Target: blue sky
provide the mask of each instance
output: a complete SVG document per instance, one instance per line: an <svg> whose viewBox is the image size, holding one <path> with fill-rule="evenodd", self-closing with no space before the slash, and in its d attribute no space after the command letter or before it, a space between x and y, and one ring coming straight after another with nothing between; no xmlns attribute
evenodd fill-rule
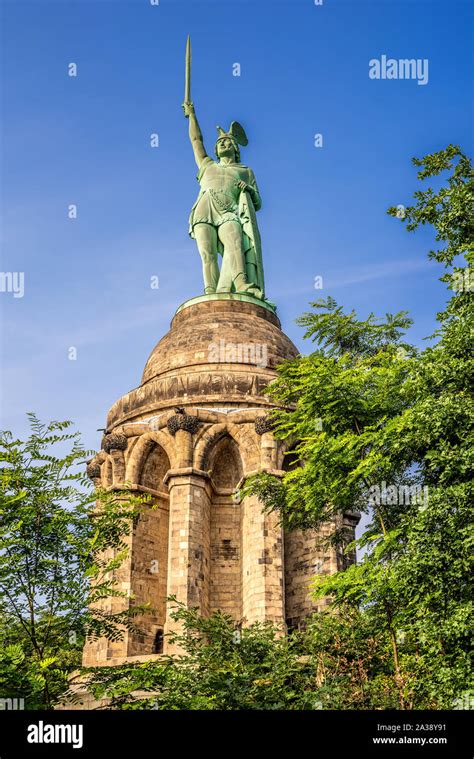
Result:
<svg viewBox="0 0 474 759"><path fill-rule="evenodd" d="M309 0L240 1L161 0L157 7L146 0L105 0L13 2L2 1L2 271L25 272L24 298L0 292L2 319L2 427L25 433L25 411L34 410L43 420L72 418L88 446L97 449L108 408L121 395L139 384L145 361L181 303L202 291L200 263L195 243L187 235L187 216L197 193L196 171L182 111L185 39L190 32L193 45L193 98L209 153L213 150L216 123L227 128L234 118L244 125L250 141L241 158L254 169L263 199L260 221L268 297L277 303L283 328L303 351L308 350L294 321L314 298L329 295L362 315L407 309L416 322L409 336L418 344L432 331L446 295L438 265L427 262L426 254L433 241L429 229L409 236L402 224L386 215L387 206L409 203L418 181L410 160L457 142L469 153L473 126L469 111L469 2L379 0L375 2L324 0L322 7ZM412 80L371 80L368 75L370 58L393 57L429 60L429 80L425 87ZM77 204L78 219L67 218L68 204ZM160 148L150 148L150 133L159 133ZM323 133L323 148L314 148L314 133ZM77 78L67 76L70 62L78 64ZM323 276L324 290L314 290L314 277ZM150 277L159 276L159 290L150 289ZM232 76L235 62L241 63L241 76ZM68 358L71 345L78 351L75 362Z"/></svg>

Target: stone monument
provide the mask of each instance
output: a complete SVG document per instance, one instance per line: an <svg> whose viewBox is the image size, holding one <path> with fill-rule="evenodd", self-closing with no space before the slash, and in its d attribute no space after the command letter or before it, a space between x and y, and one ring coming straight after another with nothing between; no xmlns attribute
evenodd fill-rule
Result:
<svg viewBox="0 0 474 759"><path fill-rule="evenodd" d="M243 625L270 619L285 630L297 628L316 607L309 595L309 583L316 573L334 573L353 559L335 548L322 550L318 544L320 532L313 530L284 533L275 513L265 513L256 496L239 497L240 486L250 474L264 470L280 478L288 468L287 443L275 439L268 414L274 406L263 390L274 379L279 362L297 357L297 350L282 330L274 307L265 297L261 242L256 219L261 200L253 172L240 162L240 147L248 143L243 128L234 121L227 133L219 127L215 161L207 155L190 96L191 49L187 44L185 110L201 188L190 215L190 233L196 241L203 265L204 293L185 302L173 317L170 330L156 345L146 363L140 385L117 400L109 411L102 449L88 465L88 473L97 486L121 490L126 482L134 493L148 493L155 508L145 505L129 539L130 555L116 574L121 588L129 591L133 604L149 603L153 611L139 620L140 634L126 633L122 640L86 642L83 665L87 666L107 665L146 659L171 651L166 634L174 628L167 599L171 596L207 615L220 608ZM350 512L339 517L353 535L359 516ZM119 610L126 601L120 598L107 601L109 609ZM335 524L328 524L321 532L330 532ZM218 256L223 256L219 272Z"/></svg>

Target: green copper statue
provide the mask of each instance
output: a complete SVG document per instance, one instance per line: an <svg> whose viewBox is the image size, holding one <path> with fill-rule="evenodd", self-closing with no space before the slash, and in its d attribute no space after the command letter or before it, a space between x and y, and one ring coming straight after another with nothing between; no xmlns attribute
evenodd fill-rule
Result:
<svg viewBox="0 0 474 759"><path fill-rule="evenodd" d="M241 163L239 145L245 146L249 142L241 125L234 121L227 133L219 126L215 151L218 161L214 160L206 154L201 131L195 113L190 93L191 46L188 36L186 55L186 81L183 107L185 116L189 119L189 135L199 170L197 177L201 188L189 218L189 234L196 240L202 262L205 293L246 293L264 299L264 284L261 243L255 212L261 208L261 200L253 171ZM222 266L219 272L218 253L222 254Z"/></svg>

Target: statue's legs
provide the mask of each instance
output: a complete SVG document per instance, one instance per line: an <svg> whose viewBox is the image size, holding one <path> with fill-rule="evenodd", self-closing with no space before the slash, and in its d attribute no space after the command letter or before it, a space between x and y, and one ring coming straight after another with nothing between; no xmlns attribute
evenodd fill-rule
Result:
<svg viewBox="0 0 474 759"><path fill-rule="evenodd" d="M207 294L216 292L219 276L218 259L217 232L216 228L207 223L199 222L194 226L193 230L202 262L204 285L204 292Z"/></svg>
<svg viewBox="0 0 474 759"><path fill-rule="evenodd" d="M217 288L217 292L230 292L234 282L236 291L246 291L248 288L245 270L242 242L242 229L240 224L235 221L228 221L218 227L218 235L224 249L222 266Z"/></svg>
<svg viewBox="0 0 474 759"><path fill-rule="evenodd" d="M217 288L217 292L231 292L232 286L232 270L230 254L229 257L224 249L224 251L221 268Z"/></svg>

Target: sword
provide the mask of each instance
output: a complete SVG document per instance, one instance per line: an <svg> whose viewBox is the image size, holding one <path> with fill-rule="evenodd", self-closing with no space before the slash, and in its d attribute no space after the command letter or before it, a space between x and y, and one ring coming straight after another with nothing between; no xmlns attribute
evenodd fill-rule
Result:
<svg viewBox="0 0 474 759"><path fill-rule="evenodd" d="M185 77L185 85L184 104L191 104L191 61L192 57L190 36L188 35L187 39L186 48L186 54Z"/></svg>

